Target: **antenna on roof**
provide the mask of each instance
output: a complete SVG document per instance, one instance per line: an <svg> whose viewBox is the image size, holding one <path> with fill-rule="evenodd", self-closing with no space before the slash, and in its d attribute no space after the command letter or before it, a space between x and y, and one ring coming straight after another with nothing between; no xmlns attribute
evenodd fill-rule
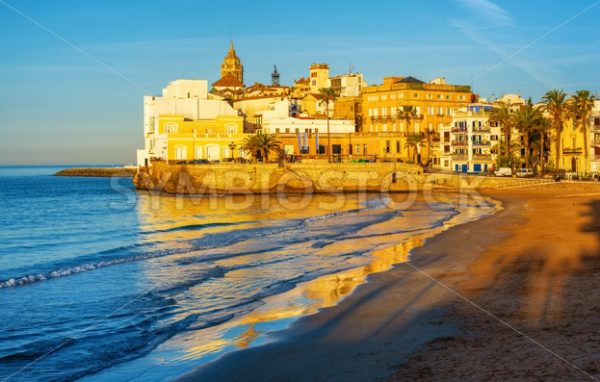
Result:
<svg viewBox="0 0 600 382"><path fill-rule="evenodd" d="M349 74L352 74L352 65L350 59L349 62Z"/></svg>

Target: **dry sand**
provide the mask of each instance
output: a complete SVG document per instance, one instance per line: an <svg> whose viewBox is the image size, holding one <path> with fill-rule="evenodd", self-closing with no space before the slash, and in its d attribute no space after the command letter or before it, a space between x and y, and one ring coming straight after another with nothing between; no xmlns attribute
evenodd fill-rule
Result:
<svg viewBox="0 0 600 382"><path fill-rule="evenodd" d="M279 334L278 342L232 353L183 377L181 381L279 381L474 380L592 380L600 377L600 263L600 188L596 185L572 185L562 184L538 190L498 191L488 195L503 202L504 210L491 217L455 227L429 240L425 246L415 250L409 264L402 264L387 272L375 275L340 304L299 320L289 329Z"/></svg>

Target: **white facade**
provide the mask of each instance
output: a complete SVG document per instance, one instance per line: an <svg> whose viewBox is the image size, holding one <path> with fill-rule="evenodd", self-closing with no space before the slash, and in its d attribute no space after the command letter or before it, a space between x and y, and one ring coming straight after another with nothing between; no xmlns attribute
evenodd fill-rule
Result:
<svg viewBox="0 0 600 382"><path fill-rule="evenodd" d="M470 173L486 173L495 162L496 156L491 149L500 144L500 138L501 130L499 126L489 122L489 113L483 110L478 111L470 110L457 112L450 125L445 125L440 129L441 163L442 169L455 172Z"/></svg>
<svg viewBox="0 0 600 382"><path fill-rule="evenodd" d="M265 133L272 134L280 134L313 133L327 133L327 119L297 118L289 116L292 103L287 99L271 104L269 109L262 112L260 116L260 126ZM355 132L355 121L349 120L330 119L329 124L330 133L346 134Z"/></svg>
<svg viewBox="0 0 600 382"><path fill-rule="evenodd" d="M263 120L262 129L265 133L272 134L285 134L310 133L314 133L327 134L327 119L308 119L300 118L286 117L284 118L274 119L264 122ZM347 134L355 132L355 122L352 120L345 120L331 119L329 122L329 131L333 134Z"/></svg>
<svg viewBox="0 0 600 382"><path fill-rule="evenodd" d="M208 80L194 80L180 79L171 82L162 90L162 96L144 96L144 149L137 150L137 162L138 166L146 165L153 158L160 158L166 156L168 134L159 134L158 127L158 115L179 115L191 120L214 119L219 116L237 116L238 112L225 101L212 96L208 92Z"/></svg>
<svg viewBox="0 0 600 382"><path fill-rule="evenodd" d="M338 92L338 97L356 97L361 95L362 89L368 85L364 80L362 73L350 73L348 74L343 74L330 78L329 86L330 86Z"/></svg>

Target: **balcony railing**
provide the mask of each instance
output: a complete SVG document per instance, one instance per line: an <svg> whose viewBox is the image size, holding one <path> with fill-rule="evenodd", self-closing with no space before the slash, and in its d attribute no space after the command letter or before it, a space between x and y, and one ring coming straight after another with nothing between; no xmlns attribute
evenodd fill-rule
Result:
<svg viewBox="0 0 600 382"><path fill-rule="evenodd" d="M468 142L466 141L452 141L451 144L453 146L468 146Z"/></svg>
<svg viewBox="0 0 600 382"><path fill-rule="evenodd" d="M464 154L460 154L452 153L451 156L453 160L468 160L468 155Z"/></svg>
<svg viewBox="0 0 600 382"><path fill-rule="evenodd" d="M592 140L592 146L599 147L600 147L600 139L596 139Z"/></svg>
<svg viewBox="0 0 600 382"><path fill-rule="evenodd" d="M491 154L473 154L473 159L486 160L491 160Z"/></svg>
<svg viewBox="0 0 600 382"><path fill-rule="evenodd" d="M563 150L563 154L568 155L574 155L583 154L583 149L580 147L576 147L578 148L564 148Z"/></svg>
<svg viewBox="0 0 600 382"><path fill-rule="evenodd" d="M452 133L457 133L464 134L468 133L467 128L461 127L453 127L452 129Z"/></svg>
<svg viewBox="0 0 600 382"><path fill-rule="evenodd" d="M473 132L476 133L486 132L490 132L490 128L488 127L476 127L478 128L473 128Z"/></svg>
<svg viewBox="0 0 600 382"><path fill-rule="evenodd" d="M488 146L490 145L490 141L473 141L473 146Z"/></svg>

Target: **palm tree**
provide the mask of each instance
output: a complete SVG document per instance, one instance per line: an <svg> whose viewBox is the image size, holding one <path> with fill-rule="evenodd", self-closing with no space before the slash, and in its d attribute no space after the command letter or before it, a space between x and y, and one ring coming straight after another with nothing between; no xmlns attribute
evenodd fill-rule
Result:
<svg viewBox="0 0 600 382"><path fill-rule="evenodd" d="M416 111L413 106L402 106L402 108L398 110L397 115L397 119L403 120L407 122L407 133L409 133L411 129L410 128L413 120L416 116Z"/></svg>
<svg viewBox="0 0 600 382"><path fill-rule="evenodd" d="M545 150L546 136L550 137L550 133L552 129L552 122L547 118L543 117L540 122L535 129L539 132L540 140L540 144L539 153L540 159L541 175L543 176L545 172L545 159L544 154Z"/></svg>
<svg viewBox="0 0 600 382"><path fill-rule="evenodd" d="M266 134L259 130L258 132L253 135L246 138L242 144L241 149L246 152L251 154L255 160L260 156L267 162L268 161L269 153L272 151L280 149L280 142L276 139L274 135Z"/></svg>
<svg viewBox="0 0 600 382"><path fill-rule="evenodd" d="M423 134L419 132L420 133L413 133L408 135L406 140L405 147L410 150L412 149L412 162L415 163L417 162L415 157L421 144L422 144L425 138Z"/></svg>
<svg viewBox="0 0 600 382"><path fill-rule="evenodd" d="M571 111L574 118L574 128L579 127L584 137L584 151L585 163L588 164L588 132L590 117L596 97L587 90L579 90L570 98L571 104ZM576 126L577 123L580 126Z"/></svg>
<svg viewBox="0 0 600 382"><path fill-rule="evenodd" d="M337 97L337 93L334 88L330 87L326 88L322 88L318 90L322 98L319 102L321 104L325 104L326 109L327 125L327 149L328 159L331 163L331 144L330 127L330 123L329 106L330 102L335 102Z"/></svg>
<svg viewBox="0 0 600 382"><path fill-rule="evenodd" d="M530 151L530 134L537 129L538 125L540 124L543 117L539 109L535 108L531 103L528 103L516 111L513 118L514 120L514 126L523 134L525 146L525 165L528 169L530 165L529 157Z"/></svg>
<svg viewBox="0 0 600 382"><path fill-rule="evenodd" d="M416 112L413 106L402 106L402 108L397 110L397 114L396 119L406 121L406 130L407 138L411 133L412 129L411 128L412 122L416 115ZM411 147L408 143L408 137L405 145L407 147ZM413 160L414 163L414 157Z"/></svg>
<svg viewBox="0 0 600 382"><path fill-rule="evenodd" d="M513 127L513 123L512 112L510 106L503 103L498 107L493 109L490 114L489 118L490 122L494 122L500 125L504 134L505 146L505 152L508 156L510 152L511 130Z"/></svg>
<svg viewBox="0 0 600 382"><path fill-rule="evenodd" d="M557 89L546 92L542 98L543 108L542 110L548 113L552 122L553 129L556 135L555 136L556 164L557 168L560 168L561 145L561 135L564 125L564 123L568 116L567 94L562 90L555 90Z"/></svg>

